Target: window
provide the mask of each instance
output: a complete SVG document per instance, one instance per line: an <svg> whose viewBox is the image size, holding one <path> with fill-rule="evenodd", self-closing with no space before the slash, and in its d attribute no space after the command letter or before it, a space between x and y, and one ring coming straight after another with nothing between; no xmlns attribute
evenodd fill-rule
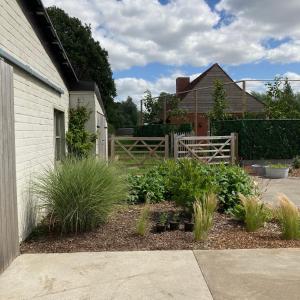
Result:
<svg viewBox="0 0 300 300"><path fill-rule="evenodd" d="M55 109L54 112L54 120L55 140L55 159L56 161L60 161L64 158L65 154L65 128L64 113L60 111Z"/></svg>

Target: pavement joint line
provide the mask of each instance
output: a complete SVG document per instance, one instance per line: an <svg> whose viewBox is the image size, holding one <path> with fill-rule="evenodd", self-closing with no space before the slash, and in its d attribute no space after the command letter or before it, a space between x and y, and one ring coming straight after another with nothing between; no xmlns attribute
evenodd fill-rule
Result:
<svg viewBox="0 0 300 300"><path fill-rule="evenodd" d="M203 271L202 270L201 266L200 265L200 261L199 263L195 255L195 251L193 250L192 250L194 258L196 262L201 273L206 284L212 298L214 300L213 294L208 283L205 275Z"/></svg>

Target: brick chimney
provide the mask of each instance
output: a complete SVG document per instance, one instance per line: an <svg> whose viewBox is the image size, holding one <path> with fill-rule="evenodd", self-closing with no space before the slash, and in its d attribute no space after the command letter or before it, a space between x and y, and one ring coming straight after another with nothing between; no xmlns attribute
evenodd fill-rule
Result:
<svg viewBox="0 0 300 300"><path fill-rule="evenodd" d="M188 77L179 77L177 78L176 79L176 93L179 93L185 91L188 86L190 83L190 78Z"/></svg>

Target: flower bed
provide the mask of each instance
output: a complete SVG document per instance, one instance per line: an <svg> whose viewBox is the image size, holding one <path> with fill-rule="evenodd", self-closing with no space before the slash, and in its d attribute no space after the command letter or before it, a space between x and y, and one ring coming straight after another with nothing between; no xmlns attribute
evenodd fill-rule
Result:
<svg viewBox="0 0 300 300"><path fill-rule="evenodd" d="M102 251L152 250L168 250L191 249L230 249L253 248L277 248L300 247L300 240L282 240L280 228L276 222L272 221L267 224L256 232L247 232L242 224L234 220L229 215L218 213L214 213L213 225L206 240L196 242L192 232L184 232L181 225L180 230L170 231L168 230L159 234L155 232L155 226L158 215L162 212L167 212L171 213L179 209L171 202L163 202L161 203L150 204L150 221L149 228L146 232L145 236L139 236L136 232L136 223L142 209L143 205L131 205L124 207L119 207L106 224L91 232L74 235L63 235L45 232L34 235L28 240L22 243L21 248L21 253L54 252Z"/></svg>

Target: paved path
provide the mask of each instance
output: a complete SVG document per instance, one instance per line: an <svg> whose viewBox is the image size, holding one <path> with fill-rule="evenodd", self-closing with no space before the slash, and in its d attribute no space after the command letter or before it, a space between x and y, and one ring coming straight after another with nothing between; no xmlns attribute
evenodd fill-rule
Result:
<svg viewBox="0 0 300 300"><path fill-rule="evenodd" d="M19 299L62 299L66 300L89 299L155 299L225 299L252 299L274 299L299 299L300 291L300 249L257 249L255 250L225 250L189 251L166 251L112 252L58 254L36 254L20 255L0 277L0 300Z"/></svg>
<svg viewBox="0 0 300 300"><path fill-rule="evenodd" d="M250 250L225 250L203 251L194 251L201 268L214 299L219 300L227 300L256 299L263 300L268 299L279 300L286 299L291 300L300 298L300 249L254 249Z"/></svg>
<svg viewBox="0 0 300 300"><path fill-rule="evenodd" d="M275 203L275 205L278 200L277 201L277 196L279 193L283 193L287 195L296 205L300 207L300 178L294 177L290 177L286 179L276 179L256 178L256 180L260 186L263 190L264 191L263 196L263 200L270 203Z"/></svg>
<svg viewBox="0 0 300 300"><path fill-rule="evenodd" d="M192 251L135 251L131 252L109 252L87 253L57 254L31 254L19 256L0 278L0 300L19 299L45 299L49 300L58 299L68 300L87 299L152 299L197 299L208 300L212 298Z"/></svg>

